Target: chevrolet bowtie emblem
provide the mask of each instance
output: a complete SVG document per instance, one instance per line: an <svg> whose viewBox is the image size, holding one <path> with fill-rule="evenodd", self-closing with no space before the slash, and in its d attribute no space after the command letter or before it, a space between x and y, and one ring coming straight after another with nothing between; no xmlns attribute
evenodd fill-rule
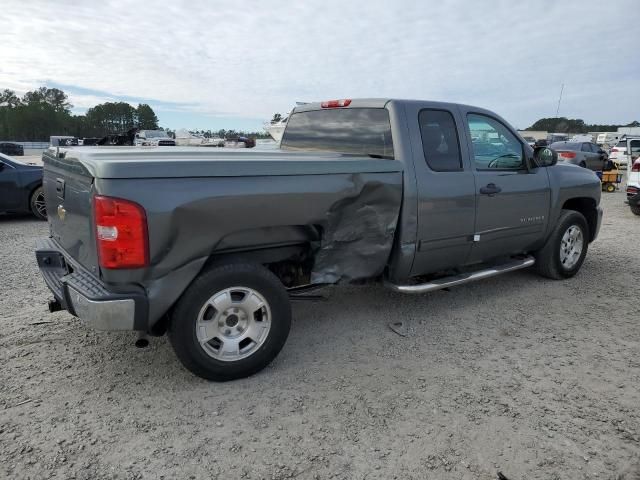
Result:
<svg viewBox="0 0 640 480"><path fill-rule="evenodd" d="M66 212L65 208L61 205L60 204L57 208L57 214L61 221L63 221L65 220Z"/></svg>

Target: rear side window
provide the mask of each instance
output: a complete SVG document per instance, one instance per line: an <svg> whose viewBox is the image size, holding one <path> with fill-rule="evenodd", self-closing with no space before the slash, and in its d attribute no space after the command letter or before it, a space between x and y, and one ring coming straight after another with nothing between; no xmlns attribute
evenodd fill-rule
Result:
<svg viewBox="0 0 640 480"><path fill-rule="evenodd" d="M376 108L337 108L295 113L289 118L281 143L281 148L291 150L302 150L336 152L354 154L379 156L385 158L394 158L393 146L389 114L386 109Z"/></svg>
<svg viewBox="0 0 640 480"><path fill-rule="evenodd" d="M454 119L451 113L443 110L430 110L426 109L419 112L419 119L423 148L425 159L428 165L432 170L441 172L462 170L462 165L458 135Z"/></svg>

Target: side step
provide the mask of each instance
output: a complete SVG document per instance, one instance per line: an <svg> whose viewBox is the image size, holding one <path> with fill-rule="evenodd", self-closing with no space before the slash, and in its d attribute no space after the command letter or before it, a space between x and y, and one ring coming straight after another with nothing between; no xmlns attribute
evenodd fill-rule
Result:
<svg viewBox="0 0 640 480"><path fill-rule="evenodd" d="M475 281L488 278L513 271L529 267L535 264L535 259L531 255L523 258L514 260L485 269L453 276L445 277L424 284L410 285L397 285L386 282L386 286L397 292L409 294L420 294L434 291Z"/></svg>

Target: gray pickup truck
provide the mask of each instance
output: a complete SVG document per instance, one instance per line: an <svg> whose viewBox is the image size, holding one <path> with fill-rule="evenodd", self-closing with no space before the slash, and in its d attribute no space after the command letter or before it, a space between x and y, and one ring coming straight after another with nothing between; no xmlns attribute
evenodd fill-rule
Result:
<svg viewBox="0 0 640 480"><path fill-rule="evenodd" d="M54 148L44 153L44 184L51 236L39 243L36 254L39 267L54 297L49 303L50 310L66 309L98 330L137 330L141 336L167 334L180 361L196 375L219 381L249 376L265 367L281 351L291 327L290 301L314 298L311 292L326 285L367 280L380 281L399 293L424 293L531 266L544 276L558 280L576 275L601 224L600 183L594 172L572 165L557 164L557 154L546 148L532 149L505 120L487 110L458 104L384 99L356 99L307 104L296 108L288 120L279 151L237 151L190 148Z"/></svg>

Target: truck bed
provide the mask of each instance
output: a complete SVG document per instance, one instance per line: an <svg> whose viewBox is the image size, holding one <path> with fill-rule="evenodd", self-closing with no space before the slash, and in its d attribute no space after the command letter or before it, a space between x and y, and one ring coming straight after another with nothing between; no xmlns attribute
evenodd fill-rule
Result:
<svg viewBox="0 0 640 480"><path fill-rule="evenodd" d="M44 155L44 184L52 239L69 256L113 291L117 291L120 285L138 285L146 291L150 301L149 323L153 324L167 309L207 262L221 255L244 255L248 252L270 252L277 261L280 252L297 245L308 245L314 252L310 280L314 283L334 283L380 275L388 263L402 201L403 166L395 160L326 153L273 151L226 151L201 148L152 147L148 148L80 147L47 151ZM92 198L95 194L116 197L136 202L145 209L148 226L150 266L146 268L127 270L100 269L98 262L93 221Z"/></svg>

